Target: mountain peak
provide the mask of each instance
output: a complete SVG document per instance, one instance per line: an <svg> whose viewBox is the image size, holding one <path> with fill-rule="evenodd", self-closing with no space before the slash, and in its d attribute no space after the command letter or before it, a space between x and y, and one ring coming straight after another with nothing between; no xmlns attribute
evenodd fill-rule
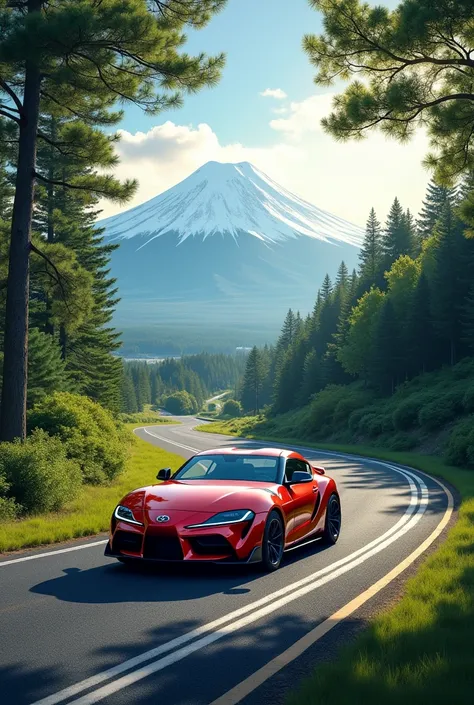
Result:
<svg viewBox="0 0 474 705"><path fill-rule="evenodd" d="M154 239L168 233L176 233L179 244L191 236L231 235L236 241L242 236L252 236L270 245L300 236L306 236L334 244L341 242L360 247L363 235L362 229L318 208L286 190L249 162L232 163L228 162L208 161L181 182L143 204L124 212L101 221L100 225L105 228L105 234L114 239L124 239L140 236L142 246Z"/></svg>

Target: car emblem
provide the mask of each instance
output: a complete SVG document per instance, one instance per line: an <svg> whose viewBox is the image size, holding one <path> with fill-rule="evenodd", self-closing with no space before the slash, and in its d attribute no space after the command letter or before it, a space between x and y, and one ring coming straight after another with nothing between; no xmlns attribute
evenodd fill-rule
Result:
<svg viewBox="0 0 474 705"><path fill-rule="evenodd" d="M160 523L163 523L169 521L170 517L166 515L160 515L156 517L156 521Z"/></svg>

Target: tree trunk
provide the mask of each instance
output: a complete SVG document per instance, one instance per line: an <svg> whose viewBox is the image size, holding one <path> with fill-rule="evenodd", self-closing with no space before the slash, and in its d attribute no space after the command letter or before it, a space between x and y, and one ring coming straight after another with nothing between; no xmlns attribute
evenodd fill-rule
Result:
<svg viewBox="0 0 474 705"><path fill-rule="evenodd" d="M23 111L19 134L19 147L11 232L5 320L3 381L0 427L0 441L11 441L15 438L25 439L26 434L26 404L27 382L28 340L29 259L36 158L36 143L38 124L41 79L39 67L31 62L26 63ZM41 4L40 0L30 0L29 7L30 12L40 9Z"/></svg>

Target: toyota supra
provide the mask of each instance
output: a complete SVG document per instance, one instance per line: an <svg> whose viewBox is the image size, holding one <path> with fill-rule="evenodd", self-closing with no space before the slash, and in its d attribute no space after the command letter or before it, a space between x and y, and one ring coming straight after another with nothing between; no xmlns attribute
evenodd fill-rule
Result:
<svg viewBox="0 0 474 705"><path fill-rule="evenodd" d="M285 552L318 540L331 545L338 540L341 528L341 502L335 481L326 474L324 468L312 464L296 451L271 448L224 447L199 453L185 462L174 474L167 467L157 474L158 483L132 491L124 497L113 511L109 539L105 551L106 555L128 564L144 561L171 561L239 563L260 563L266 572L278 569Z"/></svg>

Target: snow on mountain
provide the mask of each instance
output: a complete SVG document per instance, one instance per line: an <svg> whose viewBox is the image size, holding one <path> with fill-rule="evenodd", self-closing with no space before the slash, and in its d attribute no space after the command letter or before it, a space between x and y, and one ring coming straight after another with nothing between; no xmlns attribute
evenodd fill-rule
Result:
<svg viewBox="0 0 474 705"><path fill-rule="evenodd" d="M179 244L193 235L199 235L204 239L215 234L230 235L235 239L246 233L270 245L303 235L328 243L344 243L360 247L363 235L361 228L318 208L289 192L248 162L234 164L228 163L208 162L178 184L148 201L127 211L100 221L100 225L105 228L106 235L113 239L128 239L139 235L145 238L144 246L157 237L173 232Z"/></svg>

